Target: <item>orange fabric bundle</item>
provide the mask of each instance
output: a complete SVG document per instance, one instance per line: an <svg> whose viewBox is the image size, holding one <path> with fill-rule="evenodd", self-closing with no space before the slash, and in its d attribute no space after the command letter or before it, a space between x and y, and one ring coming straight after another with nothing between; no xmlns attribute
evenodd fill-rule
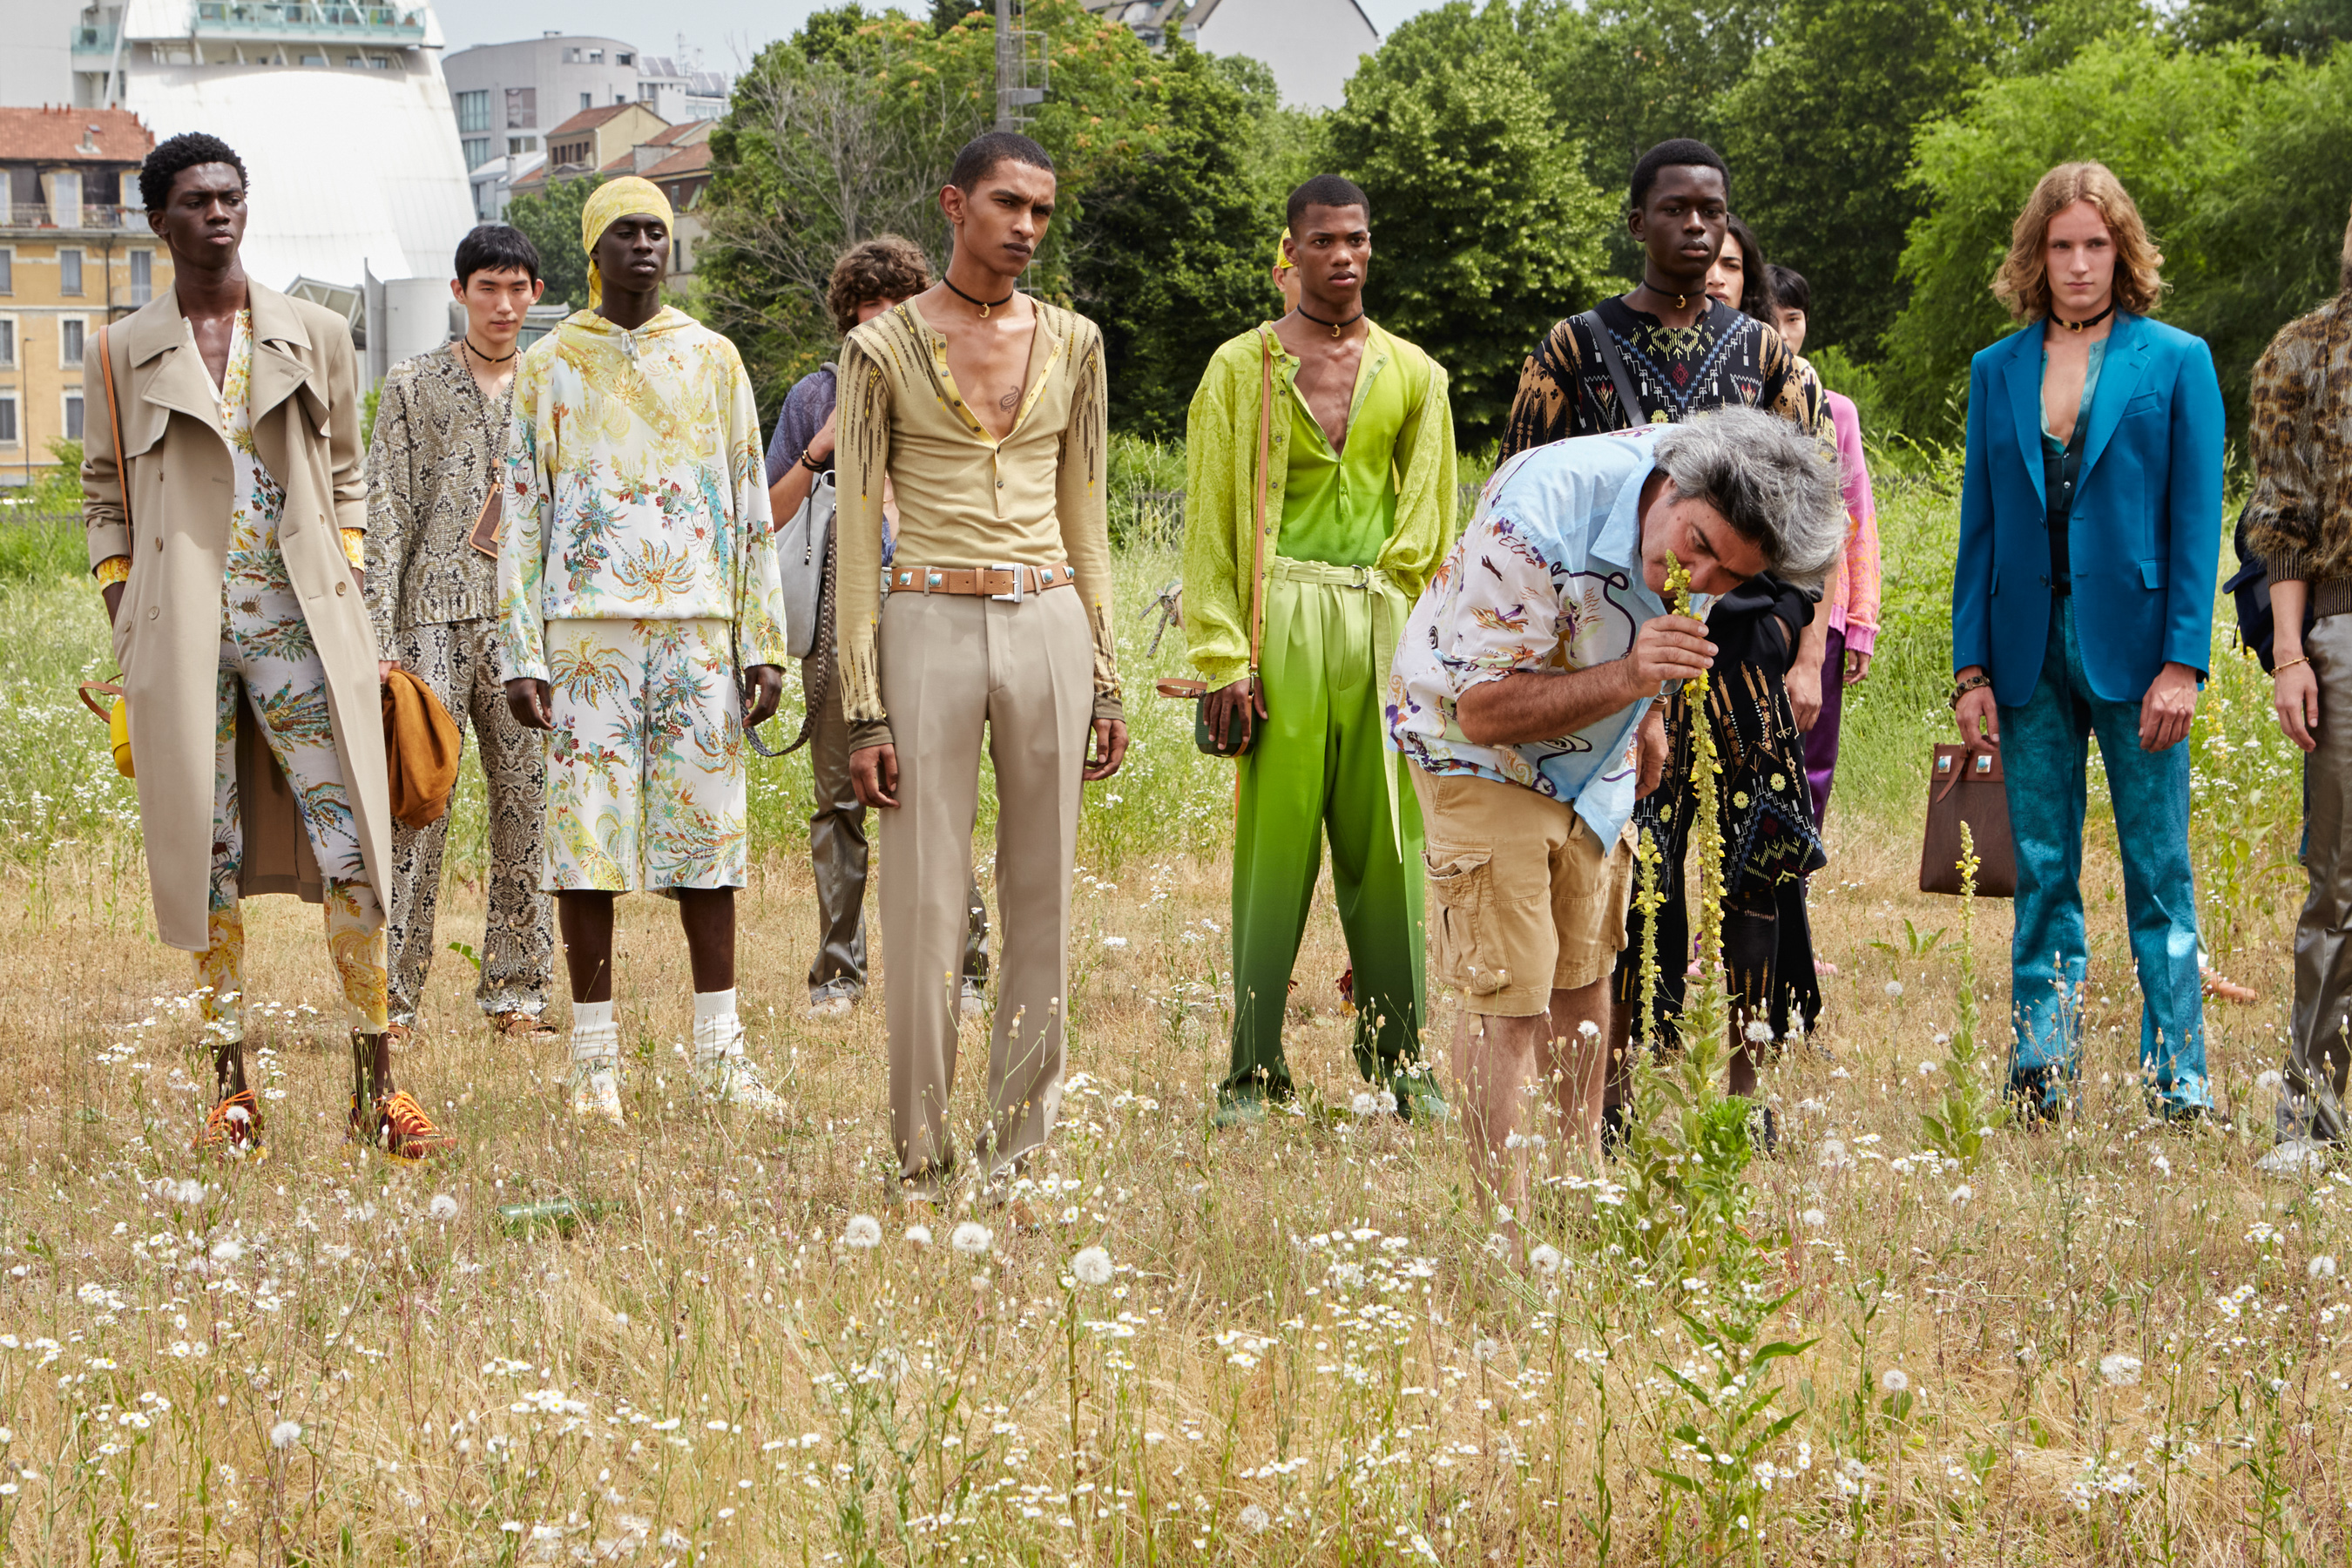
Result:
<svg viewBox="0 0 2352 1568"><path fill-rule="evenodd" d="M383 708L389 793L394 818L411 829L422 829L439 820L447 812L461 754L461 732L431 689L406 670L394 669L383 686Z"/></svg>

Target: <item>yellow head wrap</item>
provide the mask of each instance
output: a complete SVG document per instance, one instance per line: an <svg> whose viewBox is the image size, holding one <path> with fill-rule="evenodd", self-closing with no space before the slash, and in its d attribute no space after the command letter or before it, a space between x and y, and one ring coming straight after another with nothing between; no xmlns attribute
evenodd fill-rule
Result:
<svg viewBox="0 0 2352 1568"><path fill-rule="evenodd" d="M1294 268L1296 264L1289 258L1284 246L1292 239L1291 231L1286 227L1277 245L1273 265L1273 269L1276 271Z"/></svg>
<svg viewBox="0 0 2352 1568"><path fill-rule="evenodd" d="M607 228L623 217L642 215L655 216L675 234L675 217L670 203L658 187L642 177L628 174L599 185L588 197L583 208L582 237L583 248L592 257L589 276L589 306L593 309L602 302L602 280L593 259L595 247Z"/></svg>

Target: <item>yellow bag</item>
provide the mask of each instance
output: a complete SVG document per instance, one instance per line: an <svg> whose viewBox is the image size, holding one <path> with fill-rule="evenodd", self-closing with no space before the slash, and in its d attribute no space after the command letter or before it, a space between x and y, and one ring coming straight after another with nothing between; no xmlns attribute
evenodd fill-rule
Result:
<svg viewBox="0 0 2352 1568"><path fill-rule="evenodd" d="M119 773L125 777L135 777L127 718L128 709L127 699L120 686L112 683L90 681L80 684L78 694L91 711L107 722L112 753ZM109 707L101 707L92 697L93 692L113 696L117 700Z"/></svg>

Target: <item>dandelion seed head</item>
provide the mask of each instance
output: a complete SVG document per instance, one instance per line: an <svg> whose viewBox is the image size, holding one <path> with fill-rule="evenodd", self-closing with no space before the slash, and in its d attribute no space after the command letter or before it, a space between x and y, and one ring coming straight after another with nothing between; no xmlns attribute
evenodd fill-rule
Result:
<svg viewBox="0 0 2352 1568"><path fill-rule="evenodd" d="M1904 994L1904 988L1899 980L1889 980L1885 987L1885 994L1892 999L1898 999Z"/></svg>
<svg viewBox="0 0 2352 1568"><path fill-rule="evenodd" d="M1264 1533L1272 1524L1271 1517L1262 1505L1254 1502L1245 1506L1238 1514L1238 1522L1252 1534Z"/></svg>
<svg viewBox="0 0 2352 1568"><path fill-rule="evenodd" d="M956 1252L966 1257L978 1258L986 1256L992 1247L992 1235L987 1226L972 1221L966 1221L958 1225L951 1233L950 1244Z"/></svg>
<svg viewBox="0 0 2352 1568"><path fill-rule="evenodd" d="M2275 1092L2281 1089L2284 1084L2283 1075L2277 1069L2269 1069L2262 1073L2256 1079L2256 1089L2266 1092Z"/></svg>
<svg viewBox="0 0 2352 1568"><path fill-rule="evenodd" d="M300 1440L303 1429L299 1423L289 1419L282 1421L273 1426L268 1432L268 1440L273 1449L282 1451L289 1449Z"/></svg>
<svg viewBox="0 0 2352 1568"><path fill-rule="evenodd" d="M1800 1221L1808 1228L1819 1229L1826 1225L1826 1215L1820 1207L1811 1207L1802 1212Z"/></svg>
<svg viewBox="0 0 2352 1568"><path fill-rule="evenodd" d="M2337 1274L2336 1261L2331 1254L2316 1254L2310 1258L2306 1267L2308 1277L2315 1280L2332 1279Z"/></svg>
<svg viewBox="0 0 2352 1568"><path fill-rule="evenodd" d="M1965 1205L1974 1197L1972 1187L1965 1183L1957 1186L1951 1191L1948 1200L1954 1205Z"/></svg>
<svg viewBox="0 0 2352 1568"><path fill-rule="evenodd" d="M850 1217L842 1238L845 1245L860 1249L869 1249L877 1246L883 1237L879 1221L870 1215L861 1214Z"/></svg>
<svg viewBox="0 0 2352 1568"><path fill-rule="evenodd" d="M1538 1271L1548 1275L1558 1274L1564 1265L1563 1256L1559 1248L1549 1244L1540 1244L1529 1251L1528 1261Z"/></svg>
<svg viewBox="0 0 2352 1568"><path fill-rule="evenodd" d="M904 1237L907 1242L917 1247L927 1247L932 1244L933 1237L929 1227L920 1224L912 1224L906 1227Z"/></svg>
<svg viewBox="0 0 2352 1568"><path fill-rule="evenodd" d="M244 1254L243 1245L234 1237L224 1237L212 1247L210 1255L214 1260L225 1263L233 1263L241 1259Z"/></svg>
<svg viewBox="0 0 2352 1568"><path fill-rule="evenodd" d="M1890 1394L1898 1394L1907 1391L1909 1384L1907 1374L1898 1368L1888 1368L1882 1375L1881 1384L1884 1390Z"/></svg>
<svg viewBox="0 0 2352 1568"><path fill-rule="evenodd" d="M1114 1272L1112 1261L1107 1251L1098 1245L1081 1249L1073 1258L1070 1266L1072 1274L1082 1283L1090 1286L1100 1286L1109 1283Z"/></svg>
<svg viewBox="0 0 2352 1568"><path fill-rule="evenodd" d="M428 1205L428 1215L436 1221L446 1222L457 1217L459 1211L459 1205L454 1197L446 1194L434 1195Z"/></svg>
<svg viewBox="0 0 2352 1568"><path fill-rule="evenodd" d="M2106 1383L2119 1386L2126 1386L2138 1383L2144 1363L2138 1358L2118 1352L2108 1353L2101 1358L2098 1364L2101 1375Z"/></svg>
<svg viewBox="0 0 2352 1568"><path fill-rule="evenodd" d="M1756 1044L1769 1044L1774 1037L1769 1022L1761 1020L1752 1020L1747 1025L1744 1032L1747 1039Z"/></svg>

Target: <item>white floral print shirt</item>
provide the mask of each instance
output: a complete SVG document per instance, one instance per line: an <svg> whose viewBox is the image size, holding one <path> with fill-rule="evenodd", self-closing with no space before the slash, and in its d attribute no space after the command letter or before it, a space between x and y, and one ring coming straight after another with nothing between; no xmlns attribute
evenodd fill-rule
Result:
<svg viewBox="0 0 2352 1568"><path fill-rule="evenodd" d="M1655 431L1643 430L1561 440L1525 451L1498 468L1481 495L1475 515L1411 615L1390 677L1387 710L1392 744L1430 773L1469 773L1528 788L1572 805L1606 846L1617 842L1634 803L1633 736L1653 699L1648 697L1570 735L1538 742L1483 747L1465 739L1456 723L1456 703L1471 687L1518 671L1582 669L1623 657L1642 624L1666 612L1642 577L1638 506L1643 484L1654 469Z"/></svg>

